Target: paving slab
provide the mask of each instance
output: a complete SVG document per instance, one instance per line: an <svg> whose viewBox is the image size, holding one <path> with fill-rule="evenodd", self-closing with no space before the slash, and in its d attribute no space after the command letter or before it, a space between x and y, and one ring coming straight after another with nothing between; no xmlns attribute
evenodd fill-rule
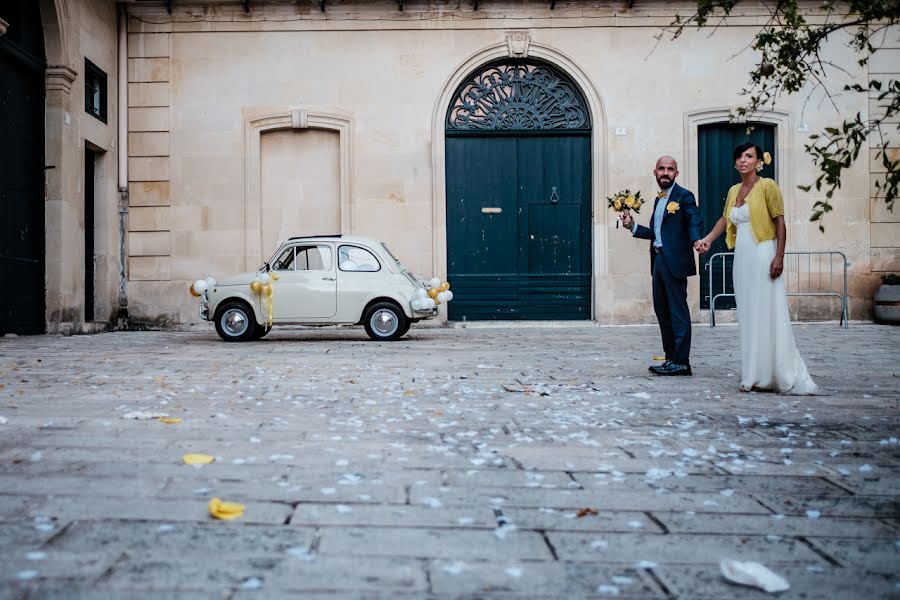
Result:
<svg viewBox="0 0 900 600"><path fill-rule="evenodd" d="M412 598L657 598L693 600L760 597L761 592L729 585L717 574L720 557L759 561L786 575L793 588L779 598L898 598L897 541L900 537L900 328L860 324L795 324L797 346L826 395L803 397L737 392L740 359L735 326L694 326L693 378L656 378L646 371L661 346L656 327L601 327L586 323L565 325L468 324L462 328L415 328L397 343L373 343L354 328L278 328L258 343L224 344L208 326L191 330L0 338L0 564L0 600L8 598ZM214 496L246 504L245 515L232 522L214 521L206 504ZM175 424L122 417L137 411L164 413L183 420ZM200 467L183 465L182 455L191 451L212 454L216 462Z"/></svg>

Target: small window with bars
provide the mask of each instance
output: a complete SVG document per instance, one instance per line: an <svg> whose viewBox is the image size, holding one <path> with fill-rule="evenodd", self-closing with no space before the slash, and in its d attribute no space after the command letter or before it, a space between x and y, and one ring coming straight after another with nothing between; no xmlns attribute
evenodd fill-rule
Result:
<svg viewBox="0 0 900 600"><path fill-rule="evenodd" d="M89 60L85 59L85 111L105 123L107 122L107 74Z"/></svg>

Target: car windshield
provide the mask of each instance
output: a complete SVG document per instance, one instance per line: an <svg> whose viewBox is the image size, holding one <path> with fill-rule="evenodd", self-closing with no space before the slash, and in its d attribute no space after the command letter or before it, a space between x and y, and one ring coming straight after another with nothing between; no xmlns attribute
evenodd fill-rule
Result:
<svg viewBox="0 0 900 600"><path fill-rule="evenodd" d="M383 243L381 243L382 248L384 249L388 256L390 256L395 262L400 263L399 259L396 258L396 257L391 251L387 245Z"/></svg>

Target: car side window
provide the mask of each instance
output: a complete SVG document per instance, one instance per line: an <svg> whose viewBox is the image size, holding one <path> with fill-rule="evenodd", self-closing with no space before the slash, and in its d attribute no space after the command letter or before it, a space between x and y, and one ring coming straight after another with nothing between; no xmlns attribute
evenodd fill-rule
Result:
<svg viewBox="0 0 900 600"><path fill-rule="evenodd" d="M296 246L296 251L295 270L316 271L331 271L333 267L331 246L323 245L312 245L310 246Z"/></svg>
<svg viewBox="0 0 900 600"><path fill-rule="evenodd" d="M379 271L381 267L379 261L372 253L365 249L355 246L350 246L342 245L339 249L339 266L342 271L361 272L372 272Z"/></svg>
<svg viewBox="0 0 900 600"><path fill-rule="evenodd" d="M274 261L272 267L276 270L294 270L295 250L295 246L290 246L284 250L280 256Z"/></svg>

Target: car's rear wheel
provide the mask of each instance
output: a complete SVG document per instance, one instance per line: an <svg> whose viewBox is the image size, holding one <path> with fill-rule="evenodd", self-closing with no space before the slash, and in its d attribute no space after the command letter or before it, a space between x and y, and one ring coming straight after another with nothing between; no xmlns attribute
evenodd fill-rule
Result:
<svg viewBox="0 0 900 600"><path fill-rule="evenodd" d="M393 341L402 336L409 328L408 319L401 309L395 304L388 302L381 302L373 305L367 310L363 320L366 331L370 338L377 341Z"/></svg>
<svg viewBox="0 0 900 600"><path fill-rule="evenodd" d="M217 311L215 321L216 330L222 339L229 342L240 342L252 340L258 326L251 310L245 303L236 301L224 303Z"/></svg>

